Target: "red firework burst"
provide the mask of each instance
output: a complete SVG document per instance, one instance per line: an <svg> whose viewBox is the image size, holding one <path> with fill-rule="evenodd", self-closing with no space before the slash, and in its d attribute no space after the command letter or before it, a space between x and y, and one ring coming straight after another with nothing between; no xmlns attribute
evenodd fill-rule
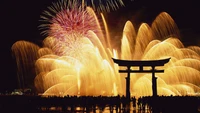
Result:
<svg viewBox="0 0 200 113"><path fill-rule="evenodd" d="M94 14L92 14L84 7L76 2L63 2L63 1L55 4L54 3L52 7L49 7L50 12L46 11L45 11L43 16L41 16L41 17L43 21L48 22L39 26L41 30L42 29L43 29L42 34L49 35L47 36L52 36L56 38L62 38L67 35L78 34L83 35L85 36L87 32L88 31L90 30L97 34L98 34L99 30L98 23Z"/></svg>

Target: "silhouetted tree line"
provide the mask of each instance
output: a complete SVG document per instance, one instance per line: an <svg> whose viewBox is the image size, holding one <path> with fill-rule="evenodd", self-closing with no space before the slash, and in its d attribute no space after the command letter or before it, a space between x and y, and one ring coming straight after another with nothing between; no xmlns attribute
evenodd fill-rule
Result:
<svg viewBox="0 0 200 113"><path fill-rule="evenodd" d="M155 97L149 96L141 97L137 99L134 96L130 99L125 98L127 97L121 96L67 96L61 97L53 96L49 96L29 95L0 95L0 113L11 113L15 112L20 113L49 113L53 111L56 111L56 113L62 113L60 112L66 113L71 112L69 113L79 112L83 111L87 113L95 113L97 109L98 111L103 112L106 107L108 107L111 113L114 111L117 113L130 113L130 108L134 108L134 109L133 113L146 113L144 112L148 110L152 113L200 113L198 110L200 106L200 97L190 96L159 96ZM136 110L137 107L137 112Z"/></svg>

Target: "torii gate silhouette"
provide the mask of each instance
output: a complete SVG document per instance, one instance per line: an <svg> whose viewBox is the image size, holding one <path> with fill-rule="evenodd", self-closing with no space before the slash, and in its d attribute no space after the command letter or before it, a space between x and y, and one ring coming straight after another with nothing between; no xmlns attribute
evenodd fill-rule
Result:
<svg viewBox="0 0 200 113"><path fill-rule="evenodd" d="M154 68L157 66L164 66L165 64L165 63L169 62L170 58L157 60L145 60L141 61L137 60L124 60L116 59L112 58L114 62L115 63L116 63L120 66L126 66L127 68L127 70L119 70L119 73L127 73L126 82L126 98L130 99L130 73L152 73L152 87L153 97L156 97L157 95L157 85L156 81L157 77L155 77L155 73L162 73L165 71L163 70L158 70ZM152 69L150 70L144 70L143 67L145 66L149 66L147 67L151 66ZM139 70L132 70L131 67L133 66L138 66L139 68Z"/></svg>

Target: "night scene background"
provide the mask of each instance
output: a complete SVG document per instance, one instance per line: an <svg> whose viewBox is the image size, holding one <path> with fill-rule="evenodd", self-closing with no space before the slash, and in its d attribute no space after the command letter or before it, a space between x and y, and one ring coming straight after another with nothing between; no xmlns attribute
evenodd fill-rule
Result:
<svg viewBox="0 0 200 113"><path fill-rule="evenodd" d="M4 0L0 2L1 14L1 25L0 23L1 29L1 59L1 65L0 92L4 92L7 90L11 91L16 88L18 88L17 82L16 67L15 62L12 57L11 52L11 48L12 44L19 40L25 40L33 42L40 44L45 37L40 34L38 27L42 22L39 22L40 16L44 10L46 10L48 6L52 5L52 1L53 2L57 0L31 0L33 1L27 0ZM184 1L174 0L123 0L125 5L124 7L120 7L115 11L108 12L106 15L109 17L107 22L111 30L113 26L116 30L116 25L120 25L120 22L123 26L126 20L132 20L133 24L139 25L143 22L149 23L150 25L157 15L163 11L167 12L174 20L180 30L181 36L181 40L185 46L196 45L200 46L200 28L199 30L200 22L200 8L197 0L186 0ZM121 30L122 32L122 28L117 28Z"/></svg>

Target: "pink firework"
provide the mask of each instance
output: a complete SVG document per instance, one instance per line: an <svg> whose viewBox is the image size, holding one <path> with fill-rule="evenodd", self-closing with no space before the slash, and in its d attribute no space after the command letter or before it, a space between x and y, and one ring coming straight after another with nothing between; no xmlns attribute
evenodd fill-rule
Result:
<svg viewBox="0 0 200 113"><path fill-rule="evenodd" d="M80 4L79 4L76 2L62 1L55 4L54 3L52 7L49 7L50 12L46 11L43 13L46 15L41 16L42 20L48 22L39 26L39 27L44 30L44 31L41 33L50 36L52 36L60 40L61 38L61 40L68 35L70 35L77 34L88 37L86 35L89 30L93 31L96 34L101 31L99 30L97 19L96 21L95 15L91 14L92 13L88 11L86 7L84 7Z"/></svg>
<svg viewBox="0 0 200 113"><path fill-rule="evenodd" d="M93 16L89 15L85 10L79 10L75 9L69 10L65 9L58 13L52 20L52 25L51 23L50 28L49 35L51 36L60 37L60 35L67 34L69 35L74 33L79 34L85 35L87 32L87 31L91 30L95 32L96 28L97 28L97 24L95 24L95 20Z"/></svg>

